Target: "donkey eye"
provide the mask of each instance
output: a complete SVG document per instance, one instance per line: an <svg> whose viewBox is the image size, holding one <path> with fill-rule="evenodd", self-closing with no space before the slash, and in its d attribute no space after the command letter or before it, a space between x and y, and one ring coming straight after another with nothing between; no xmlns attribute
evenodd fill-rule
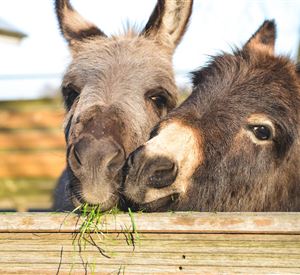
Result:
<svg viewBox="0 0 300 275"><path fill-rule="evenodd" d="M145 98L146 102L150 103L150 104L158 116L161 117L167 114L168 111L175 107L176 101L175 99L175 105L173 102L172 97L166 89L159 87L158 88L152 89L148 91L145 95Z"/></svg>
<svg viewBox="0 0 300 275"><path fill-rule="evenodd" d="M75 100L79 95L78 89L71 84L68 85L62 88L62 92L64 99L65 105L68 111L69 110L70 110Z"/></svg>
<svg viewBox="0 0 300 275"><path fill-rule="evenodd" d="M160 110L164 108L164 106L165 108L167 104L167 100L164 96L160 95L154 95L156 96L151 96L150 98L153 102L157 108L158 109Z"/></svg>
<svg viewBox="0 0 300 275"><path fill-rule="evenodd" d="M258 140L260 140L264 141L269 140L272 138L272 131L269 126L263 125L252 125L248 127L250 128L250 129Z"/></svg>

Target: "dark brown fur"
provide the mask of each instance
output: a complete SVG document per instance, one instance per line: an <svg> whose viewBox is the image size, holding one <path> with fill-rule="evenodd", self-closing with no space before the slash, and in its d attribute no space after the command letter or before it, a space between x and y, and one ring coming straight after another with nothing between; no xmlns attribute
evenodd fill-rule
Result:
<svg viewBox="0 0 300 275"><path fill-rule="evenodd" d="M221 211L300 211L300 75L295 65L288 57L274 56L275 25L273 21L266 21L241 50L237 50L232 54L224 54L214 57L208 65L193 74L194 89L190 97L179 107L173 111L157 126L152 135L153 141L149 140L146 144L130 157L128 176L125 183L125 194L135 204L149 211L178 210ZM187 188L181 190L176 178L185 173L176 161L176 152L163 155L168 157L169 167L178 167L169 186L165 187L163 181L170 173L170 169L166 169L155 179L161 195L154 201L145 203L145 198L150 197L155 190L149 188L149 179L158 173L159 166L153 167L145 164L161 159L161 154L150 150L155 145L163 142L163 134L167 127L178 121L188 129L192 129L192 136L198 147L200 158L194 157L197 165L191 177L187 179ZM252 131L253 121L257 121L257 125L269 122L274 129L274 137L265 141L257 140ZM133 187L141 179L139 190ZM179 137L183 134L174 132ZM168 150L167 143L164 150ZM147 174L149 170L154 172ZM182 142L178 147L183 146Z"/></svg>

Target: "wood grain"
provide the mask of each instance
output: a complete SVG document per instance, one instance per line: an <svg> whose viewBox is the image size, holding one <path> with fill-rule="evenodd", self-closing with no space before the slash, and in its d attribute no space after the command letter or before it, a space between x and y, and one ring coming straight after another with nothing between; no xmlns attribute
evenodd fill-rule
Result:
<svg viewBox="0 0 300 275"><path fill-rule="evenodd" d="M165 233L170 232L195 233L268 233L300 234L300 213L287 212L287 213L227 213L210 213L188 212L181 212L173 213L170 212L166 213L135 213L134 218L139 232L161 232ZM0 232L55 232L59 230L61 232L78 232L80 225L80 218L74 214L44 213L11 213L9 214L0 214ZM100 230L110 232L122 232L126 228L131 228L131 221L128 214L121 214L117 215L104 215L101 220Z"/></svg>
<svg viewBox="0 0 300 275"><path fill-rule="evenodd" d="M139 240L132 232L132 224L128 214L106 215L102 218L101 233L94 233L85 236L85 239L80 238L78 233L82 219L74 214L60 213L0 213L0 274L178 274L300 274L300 213L191 213L135 213L133 217L139 233ZM133 237L134 243L127 240Z"/></svg>
<svg viewBox="0 0 300 275"><path fill-rule="evenodd" d="M291 267L287 268L277 268L255 267L234 267L236 266L231 267L219 265L220 266L186 266L188 265L181 266L175 265L171 266L167 265L154 265L150 266L139 264L125 266L121 264L117 265L84 264L85 263L77 264L68 264L62 263L59 267L58 263L55 267L53 264L40 264L38 263L33 266L32 264L14 264L14 266L10 264L2 264L0 267L0 273L3 274L43 274L47 275L60 274L106 274L153 274L157 275L164 274L202 274L209 275L248 274L256 274L254 275L263 274L281 275L288 274L295 274L299 275L299 269Z"/></svg>

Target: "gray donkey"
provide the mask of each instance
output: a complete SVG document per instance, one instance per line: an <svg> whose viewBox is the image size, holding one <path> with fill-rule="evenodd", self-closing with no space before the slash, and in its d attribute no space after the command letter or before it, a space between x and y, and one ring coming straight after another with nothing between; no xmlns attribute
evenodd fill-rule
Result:
<svg viewBox="0 0 300 275"><path fill-rule="evenodd" d="M107 210L118 204L122 177L121 171L128 154L147 140L151 128L169 111L177 104L177 89L175 84L172 66L172 56L177 45L185 32L192 9L192 0L171 1L163 0L158 1L144 29L139 34L130 28L124 35L108 37L99 28L87 21L75 11L68 0L56 0L55 5L58 20L61 31L69 46L72 56L72 61L65 74L62 85L62 92L66 109L66 113L64 127L67 146L67 166L60 179L55 192L54 211L69 210L82 203L88 203L92 205L100 205L102 210Z"/></svg>

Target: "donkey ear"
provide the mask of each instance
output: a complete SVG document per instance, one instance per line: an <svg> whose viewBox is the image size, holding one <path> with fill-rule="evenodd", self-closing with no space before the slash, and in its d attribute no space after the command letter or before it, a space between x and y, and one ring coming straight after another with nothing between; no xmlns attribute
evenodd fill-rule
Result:
<svg viewBox="0 0 300 275"><path fill-rule="evenodd" d="M267 54L274 55L274 51L276 35L276 25L274 20L266 20L256 32L248 41L245 45L244 49L254 50L262 52Z"/></svg>
<svg viewBox="0 0 300 275"><path fill-rule="evenodd" d="M64 37L70 45L71 49L76 43L88 38L99 36L105 36L105 34L93 24L86 20L76 11L73 8L69 1L70 0L55 0L55 7L56 13L61 31Z"/></svg>
<svg viewBox="0 0 300 275"><path fill-rule="evenodd" d="M156 5L142 33L143 35L154 38L160 43L169 48L173 51L176 47L185 33L192 10L193 0L158 0Z"/></svg>

